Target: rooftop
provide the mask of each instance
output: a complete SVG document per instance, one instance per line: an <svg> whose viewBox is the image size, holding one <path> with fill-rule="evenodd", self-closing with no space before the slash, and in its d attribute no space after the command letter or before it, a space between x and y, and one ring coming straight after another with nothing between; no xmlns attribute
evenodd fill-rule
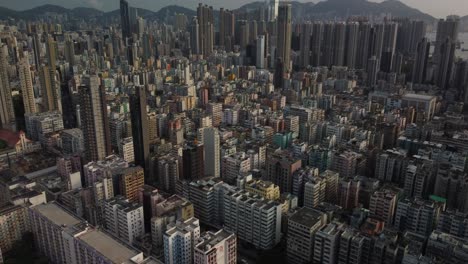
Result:
<svg viewBox="0 0 468 264"><path fill-rule="evenodd" d="M322 218L324 214L322 212L312 209L304 207L303 207L291 216L289 220L297 223L301 225L309 227L313 227L317 222L321 221Z"/></svg>
<svg viewBox="0 0 468 264"><path fill-rule="evenodd" d="M82 241L91 247L114 263L123 263L141 253L136 251L129 248L101 231L93 229L93 230L86 232L77 238Z"/></svg>
<svg viewBox="0 0 468 264"><path fill-rule="evenodd" d="M66 227L67 226L72 226L77 224L81 222L81 220L67 212L56 204L54 203L46 203L48 204L43 204L33 207L33 210L36 211L41 214L55 224L55 225L60 226Z"/></svg>

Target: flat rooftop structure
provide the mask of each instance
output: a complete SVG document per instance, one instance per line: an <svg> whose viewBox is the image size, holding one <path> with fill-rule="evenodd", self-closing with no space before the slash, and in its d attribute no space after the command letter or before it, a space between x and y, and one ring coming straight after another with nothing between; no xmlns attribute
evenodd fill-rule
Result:
<svg viewBox="0 0 468 264"><path fill-rule="evenodd" d="M38 205L32 208L32 210L36 211L43 215L44 216L56 225L59 226L73 226L83 221L80 219L65 211L65 210L54 203L46 203L48 204L44 204Z"/></svg>
<svg viewBox="0 0 468 264"><path fill-rule="evenodd" d="M205 252L210 250L222 241L230 237L235 237L233 234L228 232L223 229L222 229L215 233L213 232L208 232L202 237L203 241L195 245L195 248L200 250L201 251Z"/></svg>
<svg viewBox="0 0 468 264"><path fill-rule="evenodd" d="M408 93L410 94L404 94L402 97L402 99L407 100L415 100L428 101L432 100L436 98L435 96L420 94L412 94Z"/></svg>
<svg viewBox="0 0 468 264"><path fill-rule="evenodd" d="M324 213L320 212L320 211L304 207L300 209L290 217L289 221L292 221L297 223L303 226L309 227L311 228L312 227L323 218L324 214Z"/></svg>
<svg viewBox="0 0 468 264"><path fill-rule="evenodd" d="M114 263L125 263L141 253L130 248L116 240L110 236L99 230L93 229L80 235L77 238L92 248L97 252L108 259Z"/></svg>

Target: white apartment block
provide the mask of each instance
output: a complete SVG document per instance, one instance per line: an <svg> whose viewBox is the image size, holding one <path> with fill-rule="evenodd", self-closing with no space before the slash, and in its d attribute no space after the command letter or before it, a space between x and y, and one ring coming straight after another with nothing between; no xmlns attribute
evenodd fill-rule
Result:
<svg viewBox="0 0 468 264"><path fill-rule="evenodd" d="M70 264L89 263L112 264L118 263L133 264L142 264L146 262L142 253L116 240L110 235L91 227L85 222L74 216L69 213L55 203L37 205L29 209L32 231L35 239L35 243L38 247L40 252L48 258L50 263L59 264Z"/></svg>
<svg viewBox="0 0 468 264"><path fill-rule="evenodd" d="M261 196L255 195L243 190L234 189L232 190L225 190L224 198L223 217L226 230L236 233L239 239L250 243L259 249L267 250L272 248L281 241L281 219L282 209L279 203L265 199Z"/></svg>
<svg viewBox="0 0 468 264"><path fill-rule="evenodd" d="M198 242L194 248L194 264L237 264L237 240L235 234L228 232L224 230L220 230L217 232L211 232L209 231L202 235Z"/></svg>
<svg viewBox="0 0 468 264"><path fill-rule="evenodd" d="M194 246L196 242L200 237L200 229L199 220L195 218L191 218L185 221L180 221L175 224L170 224L167 229L164 235L164 248L165 264L193 264L193 252Z"/></svg>
<svg viewBox="0 0 468 264"><path fill-rule="evenodd" d="M130 202L122 196L116 196L104 202L103 207L103 216L105 228L110 232L130 244L133 244L136 238L144 235L144 223L143 206L137 203L132 203Z"/></svg>

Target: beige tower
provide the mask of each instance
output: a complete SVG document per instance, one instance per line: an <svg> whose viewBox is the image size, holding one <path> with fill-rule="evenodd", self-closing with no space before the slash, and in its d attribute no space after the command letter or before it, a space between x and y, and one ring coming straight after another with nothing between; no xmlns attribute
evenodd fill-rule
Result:
<svg viewBox="0 0 468 264"><path fill-rule="evenodd" d="M0 47L0 128L7 128L14 129L15 118L10 86L8 73L7 71L8 63L7 59L8 53L7 46L3 45L5 46Z"/></svg>
<svg viewBox="0 0 468 264"><path fill-rule="evenodd" d="M18 68L20 82L22 91L25 114L37 113L37 110L35 102L33 86L31 74L30 67L28 60L24 57L20 62Z"/></svg>

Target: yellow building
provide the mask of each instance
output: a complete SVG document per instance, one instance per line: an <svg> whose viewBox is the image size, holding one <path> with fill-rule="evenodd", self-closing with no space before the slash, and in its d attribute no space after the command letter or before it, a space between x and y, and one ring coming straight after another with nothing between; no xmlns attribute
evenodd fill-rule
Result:
<svg viewBox="0 0 468 264"><path fill-rule="evenodd" d="M134 202L139 202L139 190L144 184L144 171L142 167L139 166L127 168L123 171L120 177L120 190L122 195L126 197L129 201Z"/></svg>
<svg viewBox="0 0 468 264"><path fill-rule="evenodd" d="M279 186L276 185L269 181L257 180L253 180L253 181L246 183L245 190L251 193L259 195L269 200L278 200L280 197L280 191Z"/></svg>
<svg viewBox="0 0 468 264"><path fill-rule="evenodd" d="M27 208L20 205L15 205L9 204L0 208L0 247L3 253L8 252L12 247L15 242L21 240L24 233L29 231L29 227L27 223Z"/></svg>

